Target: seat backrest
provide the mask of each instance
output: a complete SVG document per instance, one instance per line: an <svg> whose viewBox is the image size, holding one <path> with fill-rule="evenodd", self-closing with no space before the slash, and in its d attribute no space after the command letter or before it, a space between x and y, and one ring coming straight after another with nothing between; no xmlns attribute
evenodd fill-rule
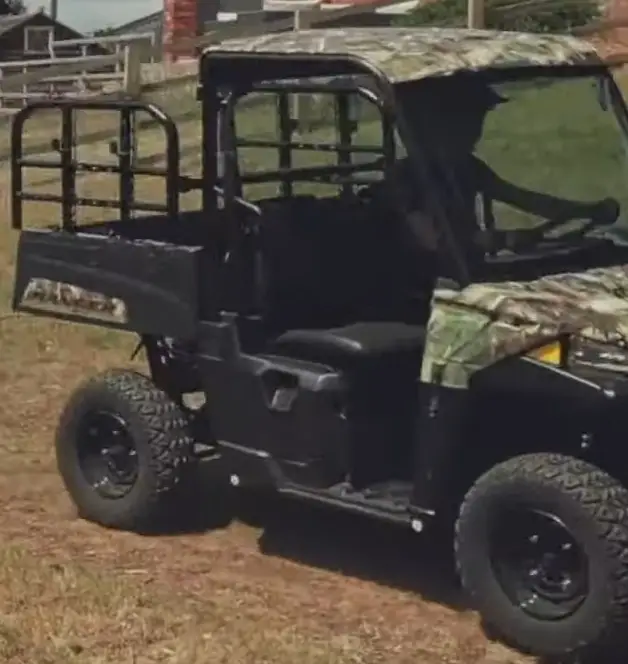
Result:
<svg viewBox="0 0 628 664"><path fill-rule="evenodd" d="M320 199L310 196L300 196L289 199L271 199L261 203L260 234L260 255L262 267L265 317L272 331L278 333L288 329L333 327L368 318L366 311L375 312L380 302L393 296L396 267L400 260L396 253L394 225L389 219L377 219L367 203L351 198L334 198Z"/></svg>

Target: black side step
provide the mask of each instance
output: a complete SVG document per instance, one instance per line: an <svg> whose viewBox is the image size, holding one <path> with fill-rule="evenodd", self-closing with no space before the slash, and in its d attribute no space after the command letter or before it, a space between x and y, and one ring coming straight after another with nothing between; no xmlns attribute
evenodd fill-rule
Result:
<svg viewBox="0 0 628 664"><path fill-rule="evenodd" d="M356 490L346 483L339 484L325 489L313 489L291 484L284 484L279 489L279 493L286 496L320 504L402 525L410 526L414 517L409 508L412 488L411 483L391 482L374 487L368 487L362 490Z"/></svg>

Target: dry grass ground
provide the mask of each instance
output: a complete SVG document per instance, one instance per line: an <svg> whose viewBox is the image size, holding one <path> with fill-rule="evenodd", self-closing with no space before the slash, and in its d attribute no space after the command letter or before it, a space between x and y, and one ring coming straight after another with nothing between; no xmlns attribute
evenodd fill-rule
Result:
<svg viewBox="0 0 628 664"><path fill-rule="evenodd" d="M141 663L203 664L207 663L344 664L390 662L432 664L521 664L524 659L484 640L475 615L459 608L448 562L436 565L418 540L396 530L326 515L323 526L315 509L269 503L260 523L252 519L247 504L221 509L220 519L215 519L216 499L200 493L188 533L150 538L104 530L76 518L56 475L51 445L57 413L68 393L84 376L107 366L126 364L132 340L25 318L12 318L0 323L2 344L0 426L0 660L6 664ZM3 230L3 276L7 276L11 241Z"/></svg>
<svg viewBox="0 0 628 664"><path fill-rule="evenodd" d="M55 472L52 442L58 411L71 389L85 376L106 367L127 364L134 339L110 333L23 317L9 317L0 321L3 356L0 373L0 661L7 664L157 664L227 664L345 664L389 662L432 664L522 664L523 658L484 640L475 615L458 607L449 563L435 564L419 540L397 530L327 515L321 522L317 511L294 505L269 504L260 522L251 518L249 505L222 508L218 526L212 522L217 500L211 495L199 495L189 533L150 538L109 531L76 519ZM7 315L15 239L4 224L0 232L1 315Z"/></svg>
<svg viewBox="0 0 628 664"><path fill-rule="evenodd" d="M270 501L260 511L245 503L230 505L201 490L190 507L187 532L150 538L109 531L76 519L55 471L52 441L59 409L73 387L84 377L106 367L126 365L135 339L118 334L8 315L15 238L5 222L0 227L0 317L1 360L0 369L0 661L6 664L221 664L406 664L522 664L528 660L485 639L475 615L461 606L449 559L432 543L394 529L326 513L322 520L318 510ZM83 184L85 195L114 196L112 184L99 177ZM29 222L51 220L49 206L35 205L28 208ZM36 178L51 180L45 187L56 187L55 178L39 172ZM8 183L5 173L0 184L6 197ZM193 139L199 130L189 127L186 134ZM89 149L105 157L106 147Z"/></svg>

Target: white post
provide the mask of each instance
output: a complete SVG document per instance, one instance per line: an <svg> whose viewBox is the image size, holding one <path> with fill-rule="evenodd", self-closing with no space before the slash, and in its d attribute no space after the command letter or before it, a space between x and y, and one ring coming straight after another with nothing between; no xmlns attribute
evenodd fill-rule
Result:
<svg viewBox="0 0 628 664"><path fill-rule="evenodd" d="M307 98L306 100L302 94L295 94L293 101L294 102L293 109L294 116L297 121L299 128L304 120L304 117L307 113ZM297 32L308 27L308 18L306 13L298 9L294 12L293 21L294 19L293 31Z"/></svg>
<svg viewBox="0 0 628 664"><path fill-rule="evenodd" d="M468 0L468 15L467 22L468 28L477 29L483 29L485 26L485 9L484 0Z"/></svg>
<svg viewBox="0 0 628 664"><path fill-rule="evenodd" d="M276 11L285 12L293 12L293 31L297 32L301 30L309 29L315 18L321 10L321 4L323 0L263 0L263 12L270 12ZM293 113L300 124L307 116L308 111L311 104L311 95L299 94L294 95Z"/></svg>
<svg viewBox="0 0 628 664"><path fill-rule="evenodd" d="M314 100L312 94L295 94L294 101L294 116L298 122L298 127L308 123L311 113ZM310 28L316 15L320 10L320 5L316 3L305 9L296 9L294 13L294 31L306 30Z"/></svg>
<svg viewBox="0 0 628 664"><path fill-rule="evenodd" d="M25 83L22 86L22 106L26 106L28 99L28 85L29 84ZM27 74L28 70L26 66L22 67L22 74Z"/></svg>
<svg viewBox="0 0 628 664"><path fill-rule="evenodd" d="M128 42L123 45L121 42L116 42L114 48L116 55L120 55L122 48L126 48L128 46ZM115 71L118 75L122 70L125 65L120 61L118 61L115 66Z"/></svg>
<svg viewBox="0 0 628 664"><path fill-rule="evenodd" d="M138 98L141 93L141 86L142 82L141 77L141 60L142 50L141 45L132 41L126 44L124 51L124 71L123 88L126 95L133 98Z"/></svg>

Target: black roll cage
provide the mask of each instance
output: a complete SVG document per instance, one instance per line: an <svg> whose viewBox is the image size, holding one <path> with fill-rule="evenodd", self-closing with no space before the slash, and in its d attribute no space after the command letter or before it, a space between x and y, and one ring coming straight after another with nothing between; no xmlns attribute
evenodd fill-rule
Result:
<svg viewBox="0 0 628 664"><path fill-rule="evenodd" d="M175 224L179 216L179 194L200 189L202 196L202 214L209 225L219 224L217 237L225 237L228 249L240 244L245 230L235 212L237 206L254 213L259 211L254 204L241 198L240 182L233 176L236 172L233 124L233 108L238 99L251 91L278 91L280 103L285 105L288 93L335 93L346 111L348 95L356 93L372 101L381 112L383 136L380 164L386 174L394 160L396 128L417 171L425 182L429 182L428 172L420 151L413 142L402 109L397 107L392 84L381 71L366 60L352 55L264 53L208 51L201 58L198 98L201 102L203 133L202 146L202 177L183 176L180 171L180 142L176 123L156 104L124 99L102 100L51 99L32 102L14 116L11 133L12 163L12 226L19 231L23 225L23 205L25 201L53 202L61 205L61 228L69 233L77 230L76 215L78 206L119 209L121 221L131 220L135 211L164 214ZM295 169L288 162L293 146L289 139L281 142L280 171L245 176L248 183L282 179L282 195L290 195L293 180L319 178L324 170L345 193L355 182L342 181L342 174L359 172L360 166L350 163L350 154L361 150L350 144L351 126L346 122L340 122L340 143L326 148L338 152L338 166ZM81 111L111 111L120 115L118 140L109 145L118 162L111 165L77 158L76 114ZM49 145L59 158L49 159L29 155L24 143L24 125L32 115L50 110L61 113L61 136ZM425 186L425 197L433 217L443 232L446 241L439 246L442 262L453 265L455 278L462 285L469 282L469 268L433 187ZM136 164L136 114L145 112L164 132L166 141L165 168ZM117 174L119 183L117 200L78 196L76 184L77 175L88 172ZM60 171L61 188L59 194L43 193L26 189L23 174L25 168L56 169ZM165 179L165 199L163 204L135 200L135 179L138 175L161 177ZM404 212L408 209L403 191L398 187L391 200ZM364 146L363 151L375 152L374 146ZM373 161L363 170L375 170Z"/></svg>
<svg viewBox="0 0 628 664"><path fill-rule="evenodd" d="M290 196L293 181L331 178L346 192L355 182L342 181L343 174L358 172L361 167L350 163L350 152L376 152L380 146L350 146L352 129L346 112L338 114L340 143L325 146L301 144L300 148L329 150L338 152L338 165L332 166L294 169L290 162L291 150L298 147L287 137L291 128L287 125L281 141L272 145L280 150L279 170L236 178L237 163L233 163L238 142L233 131L233 108L238 99L253 91L274 91L279 93L279 103L286 105L288 93L335 93L341 104L346 107L349 94L359 94L375 104L381 113L383 136L380 164L386 174L394 159L396 129L405 145L419 182L424 183L425 202L444 239L439 248L441 261L449 267L448 272L461 287L469 283L472 268L454 233L436 187L431 187L429 165L413 137L403 108L397 104L392 83L379 69L360 57L348 55L208 51L201 57L199 95L203 122L202 159L203 173L201 177L183 176L180 172L179 134L174 121L157 105L131 100L96 100L52 99L32 102L14 116L11 133L12 225L17 231L23 227L23 201L55 202L61 205L61 229L71 232L76 230L76 208L82 206L119 209L122 222L131 219L135 211L164 214L175 224L179 216L179 194L186 191L202 190L202 216L208 225L220 225L218 234L208 233L207 238L224 237L228 249L240 243L246 231L236 208L259 214L259 208L242 197L241 184L281 179L282 195ZM76 155L76 111L114 111L120 115L119 136L113 151L118 163L106 164L79 160ZM61 136L50 144L58 159L50 160L30 154L24 143L24 124L35 112L54 110L61 112ZM134 151L138 112L146 113L163 130L166 140L165 168L136 163ZM628 136L628 112L622 96L605 63L551 67L552 76L601 75L608 84L609 101L624 133ZM80 197L77 192L76 177L85 171L118 174L119 195L117 200ZM61 187L59 195L26 190L23 169L28 168L59 169ZM162 204L134 200L136 175L163 177L165 181L165 199ZM488 81L494 82L547 74L548 68L543 66L481 71ZM402 190L392 197L392 203L400 206L403 220L407 209ZM262 141L240 141L240 146L271 147ZM289 118L289 113L279 113L280 118ZM374 161L364 170L374 170ZM499 280L505 275L491 275ZM481 279L490 275L473 275ZM219 154L223 163L219 170ZM394 188L394 178L388 178ZM219 249L216 256L224 255Z"/></svg>
<svg viewBox="0 0 628 664"><path fill-rule="evenodd" d="M407 120L396 101L392 83L381 70L363 58L349 54L337 55L324 53L298 54L227 51L205 51L201 59L199 97L202 101L205 138L203 142L203 208L210 216L220 208L227 216L227 224L236 235L240 235L234 210L236 205L242 203L241 193L234 177L237 165L233 163L238 145L234 145L233 120L233 108L237 99L250 92L263 90L298 93L310 92L347 94L354 93L364 96L377 105L382 115L384 172L394 161L395 140L394 133L396 128L420 179L429 183L429 170L419 148L413 143ZM443 232L445 243L438 246L442 262L452 265L456 281L462 286L470 283L469 266L453 232L445 211L433 187L425 186L426 202L437 224ZM408 209L403 192L395 191L394 203L401 206L403 213ZM277 172L270 174L256 174L249 182L278 177ZM312 78L336 78L322 83L313 83ZM219 173L217 155L222 154L223 167ZM221 188L212 187L211 182L220 182ZM355 173L356 165L344 167ZM291 169L293 180L300 176ZM338 164L338 172L343 173L342 164ZM232 241L239 242L239 238L232 235ZM230 90L236 94L225 94L225 90Z"/></svg>
<svg viewBox="0 0 628 664"><path fill-rule="evenodd" d="M292 196L292 183L300 180L339 184L345 193L352 184L360 184L354 179L343 180L343 174L374 170L378 167L390 168L394 162L394 130L387 118L383 116L383 145L351 146L352 133L357 123L349 119L348 95L354 92L376 104L381 111L379 100L366 88L351 83L332 86L340 109L338 116L340 142L334 144L324 143L294 142L291 137L295 125L289 118L287 95L291 93L328 93L330 85L297 81L255 84L249 89L229 96L223 108L225 129L232 135L237 134L229 129L237 103L251 92L274 92L278 94L278 100L281 137L279 141L235 138L235 148L279 148L279 169L237 175L236 189L245 184L270 182L280 179L281 196ZM337 153L339 157L337 166L292 167L292 150L317 150ZM379 159L361 164L351 164L350 155L358 152L381 155ZM231 145L225 151L231 155ZM232 176L234 172L230 172L223 177Z"/></svg>

